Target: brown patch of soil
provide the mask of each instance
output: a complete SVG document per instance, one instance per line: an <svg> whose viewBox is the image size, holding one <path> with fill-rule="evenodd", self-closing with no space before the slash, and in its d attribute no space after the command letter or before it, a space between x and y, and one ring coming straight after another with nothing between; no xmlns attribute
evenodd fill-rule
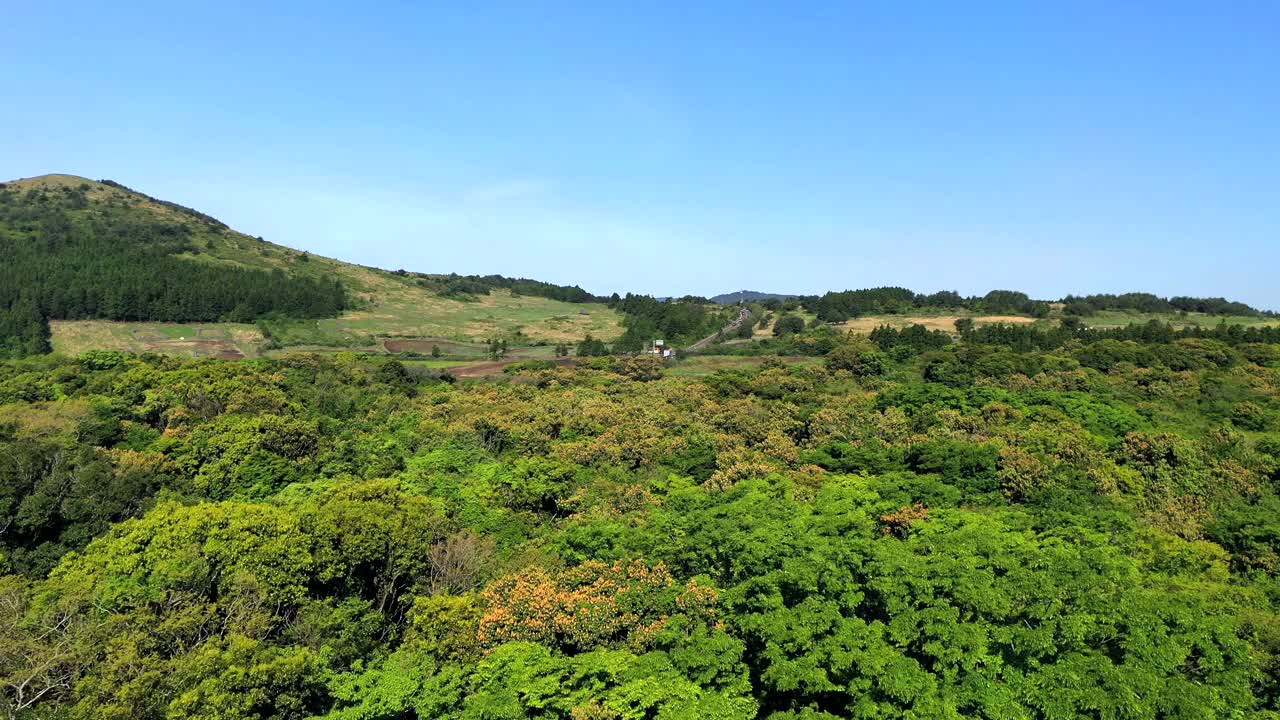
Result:
<svg viewBox="0 0 1280 720"><path fill-rule="evenodd" d="M456 378L465 379L488 377L501 374L507 366L524 361L520 359L484 362L447 368L448 372ZM571 358L558 358L553 361L558 367L575 367L576 361Z"/></svg>

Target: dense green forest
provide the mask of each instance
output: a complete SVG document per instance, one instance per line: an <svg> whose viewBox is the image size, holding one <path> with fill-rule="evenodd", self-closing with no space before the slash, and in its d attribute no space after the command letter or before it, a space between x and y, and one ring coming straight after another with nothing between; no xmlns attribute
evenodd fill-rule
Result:
<svg viewBox="0 0 1280 720"><path fill-rule="evenodd" d="M827 293L821 296L804 296L799 299L805 308L825 322L839 322L865 315L880 314L900 314L915 309L931 308L942 309L966 309L989 314L1016 314L1043 317L1049 314L1050 308L1048 302L1032 300L1025 292L994 290L981 297L964 297L954 291L944 291L928 294L917 293L906 288L881 287Z"/></svg>
<svg viewBox="0 0 1280 720"><path fill-rule="evenodd" d="M226 232L224 225L200 213L167 202L160 205L173 215L168 219L119 199L89 202L87 184L77 187L23 189L0 185L0 305L0 356L12 357L48 351L48 319L80 319L249 322L271 313L291 317L323 317L335 315L346 306L346 295L340 282L177 256L200 251L195 236Z"/></svg>
<svg viewBox="0 0 1280 720"><path fill-rule="evenodd" d="M1218 298L1174 297L1166 299L1147 293L1127 293L1118 295L1103 294L1083 296L1066 296L1062 301L1068 314L1087 315L1106 310L1128 310L1146 313L1194 312L1215 315L1257 316L1264 315L1274 316L1274 313L1260 311L1244 303Z"/></svg>
<svg viewBox="0 0 1280 720"><path fill-rule="evenodd" d="M612 297L608 305L624 314L624 333L613 346L617 352L636 352L658 339L664 340L669 346L677 347L691 343L716 333L738 314L737 310L712 306L706 299L693 297L665 300L659 300L649 296L628 293L625 297Z"/></svg>
<svg viewBox="0 0 1280 720"><path fill-rule="evenodd" d="M574 303L606 302L608 298L598 297L575 285L566 286L525 278L511 278L500 275L459 275L455 273L444 275L411 272L401 269L394 273L404 277L413 277L420 287L450 298L461 299L487 294L496 289L505 289L519 295L533 296Z"/></svg>
<svg viewBox="0 0 1280 720"><path fill-rule="evenodd" d="M400 720L405 718L720 719L952 718L1275 719L1280 713L1280 349L1267 330L1176 332L1166 326L1095 335L1069 325L1065 329L966 328L958 334L882 328L872 338L806 328L792 337L827 344L820 363L790 366L777 359L695 380L673 376L653 358L584 358L577 369L531 363L494 381L454 382L438 372L351 354L231 362L94 352L72 360L48 356L0 363L0 700L11 718Z"/></svg>
<svg viewBox="0 0 1280 720"><path fill-rule="evenodd" d="M1087 327L1078 318L1070 316L1053 325L1007 324L975 325L971 319L957 319L955 333L928 329L918 324L900 328L885 325L872 329L869 338L887 348L904 345L918 351L944 348L957 340L966 340L973 344L1008 346L1017 350L1050 350L1074 341L1088 344L1092 348L1109 348L1116 362L1141 362L1152 354L1167 353L1175 341L1198 339L1213 340L1231 346L1280 344L1280 327L1273 325L1242 326L1237 324L1220 323L1211 327L1193 325L1180 328L1156 320L1119 327ZM801 321L798 327L791 327L771 338L759 339L749 344L713 346L708 353L736 355L823 356L833 351L846 336L830 326L822 325L806 329ZM782 315L777 321L800 320L795 316Z"/></svg>

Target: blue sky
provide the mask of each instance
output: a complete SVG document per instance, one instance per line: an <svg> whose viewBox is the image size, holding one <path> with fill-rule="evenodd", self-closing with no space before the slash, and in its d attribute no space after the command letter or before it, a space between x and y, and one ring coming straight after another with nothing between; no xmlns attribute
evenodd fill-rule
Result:
<svg viewBox="0 0 1280 720"><path fill-rule="evenodd" d="M498 273L580 284L590 290L711 294L743 288L803 293L888 284L976 293L1000 286L1052 298L1070 292L1145 290L1165 294L1223 295L1280 310L1280 4L1273 2L1107 2L570 3L14 3L0 25L0 177L63 172L106 178L203 210L250 234L349 261L430 272Z"/></svg>

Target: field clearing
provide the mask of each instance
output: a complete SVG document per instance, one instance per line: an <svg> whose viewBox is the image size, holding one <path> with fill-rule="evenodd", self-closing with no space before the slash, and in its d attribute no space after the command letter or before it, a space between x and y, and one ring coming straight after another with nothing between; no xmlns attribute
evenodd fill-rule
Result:
<svg viewBox="0 0 1280 720"><path fill-rule="evenodd" d="M258 356L265 339L254 325L230 323L181 323L119 322L98 320L70 321L50 321L51 338L54 352L75 356L89 350L117 350L137 353L152 352L196 358L239 359Z"/></svg>
<svg viewBox="0 0 1280 720"><path fill-rule="evenodd" d="M917 324L923 325L930 330L939 330L955 333L955 321L962 318L972 319L977 326L996 324L1031 324L1037 322L1036 318L1012 315L988 315L980 316L949 314L947 315L871 315L853 319L835 326L841 330L864 334L884 325L896 328L902 328Z"/></svg>
<svg viewBox="0 0 1280 720"><path fill-rule="evenodd" d="M369 345L388 340L427 340L469 343L495 338L519 339L528 342L578 342L589 334L608 341L622 334L621 315L602 304L577 304L530 296L513 296L509 291L497 290L471 301L454 300L429 294L418 288L402 286L382 294L376 304L347 312L337 318L314 320L281 321L272 323L272 332L283 345Z"/></svg>
<svg viewBox="0 0 1280 720"><path fill-rule="evenodd" d="M385 340L382 345L386 352L394 354L401 353L411 353L430 354L433 349L438 349L442 355L453 357L483 357L487 351L487 345L481 342L471 343L464 343L438 338L421 338L423 339Z"/></svg>
<svg viewBox="0 0 1280 720"><path fill-rule="evenodd" d="M822 358L794 356L781 357L773 356L742 356L722 355L720 356L698 356L680 360L664 368L664 373L674 377L705 377L721 370L734 370L755 367L761 365L769 358L781 360L788 365L814 365L822 362Z"/></svg>
<svg viewBox="0 0 1280 720"><path fill-rule="evenodd" d="M1121 311L1107 311L1080 318L1086 326L1102 328L1122 327L1132 324L1144 324L1152 320L1168 323L1178 329L1191 326L1198 326L1211 329L1224 322L1229 325L1256 326L1280 326L1280 318L1273 318L1249 316L1224 316L1190 313L1183 315L1176 313L1136 313Z"/></svg>

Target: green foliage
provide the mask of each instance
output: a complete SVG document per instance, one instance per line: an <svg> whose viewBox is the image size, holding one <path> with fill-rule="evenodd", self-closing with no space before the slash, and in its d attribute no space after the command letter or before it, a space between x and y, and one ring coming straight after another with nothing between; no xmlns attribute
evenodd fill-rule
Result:
<svg viewBox="0 0 1280 720"><path fill-rule="evenodd" d="M904 347L909 348L916 352L939 349L951 344L951 336L944 332L937 330L931 331L919 324L913 324L905 328L897 329L887 326L881 326L872 331L868 337L883 350L888 351L897 347Z"/></svg>
<svg viewBox="0 0 1280 720"><path fill-rule="evenodd" d="M628 294L609 305L625 314L625 333L615 342L614 349L621 352L639 352L655 340L663 339L670 348L686 345L716 333L729 323L730 319L737 317L738 308L722 308L710 305L702 298L682 298L673 300L661 301L649 296Z"/></svg>
<svg viewBox="0 0 1280 720"><path fill-rule="evenodd" d="M443 296L458 299L472 299L476 296L485 295L496 289L507 289L514 295L536 296L571 303L585 303L600 302L604 300L591 294L577 286L564 286L523 278L510 278L499 275L477 276L463 276L453 273L446 275L436 275L399 270L395 273L404 277L413 277L419 286L436 292Z"/></svg>
<svg viewBox="0 0 1280 720"><path fill-rule="evenodd" d="M824 328L794 333L785 343L831 342L824 364L745 359L703 379L686 379L653 357L584 357L575 369L516 365L530 377L440 383L386 358L301 355L236 363L102 353L0 362L0 706L13 718L334 718L638 718L1270 718L1280 711L1280 437L1276 433L1280 386L1269 345L1222 337L1181 337L1154 327L1106 338L1071 329L1044 348L1041 335L970 328L958 344L921 330L882 332L876 342Z"/></svg>
<svg viewBox="0 0 1280 720"><path fill-rule="evenodd" d="M789 335L801 332L805 329L805 324L803 318L795 315L781 315L775 322L773 328L773 332L776 337L783 338Z"/></svg>
<svg viewBox="0 0 1280 720"><path fill-rule="evenodd" d="M603 341L588 335L577 345L576 354L581 357L597 357L604 356L609 354L609 350Z"/></svg>
<svg viewBox="0 0 1280 720"><path fill-rule="evenodd" d="M1018 314L1039 318L1048 317L1051 309L1049 303L1032 299L1022 291L994 290L982 296L963 297L954 291L947 291L925 294L898 287L881 287L828 293L821 296L807 296L800 299L807 308L825 322L839 322L864 315L887 314L904 314L912 310L927 309L950 311L963 309L978 313L998 315ZM1167 299L1144 293L1127 293L1120 295L1093 295L1082 297L1069 295L1059 301L1069 316L1091 315L1104 310L1130 310L1144 313L1191 312L1229 316L1260 316L1266 314L1243 303L1217 298L1176 297Z"/></svg>
<svg viewBox="0 0 1280 720"><path fill-rule="evenodd" d="M636 356L625 358L619 362L617 370L620 374L633 380L645 382L657 380L663 378L663 362L660 358L651 356Z"/></svg>
<svg viewBox="0 0 1280 720"><path fill-rule="evenodd" d="M825 364L828 369L835 370L846 370L860 377L869 377L883 375L887 368L887 357L882 353L867 350L853 345L845 345L834 350L826 357Z"/></svg>
<svg viewBox="0 0 1280 720"><path fill-rule="evenodd" d="M527 360L510 364L503 368L503 372L507 374L515 374L546 371L556 369L556 363L546 360Z"/></svg>
<svg viewBox="0 0 1280 720"><path fill-rule="evenodd" d="M1147 293L1127 293L1118 295L1098 294L1086 296L1068 296L1062 299L1066 313L1079 316L1092 315L1105 310L1130 310L1145 313L1192 312L1219 315L1260 315L1259 311L1243 303L1228 301L1222 298L1205 298L1175 297L1167 299Z"/></svg>

